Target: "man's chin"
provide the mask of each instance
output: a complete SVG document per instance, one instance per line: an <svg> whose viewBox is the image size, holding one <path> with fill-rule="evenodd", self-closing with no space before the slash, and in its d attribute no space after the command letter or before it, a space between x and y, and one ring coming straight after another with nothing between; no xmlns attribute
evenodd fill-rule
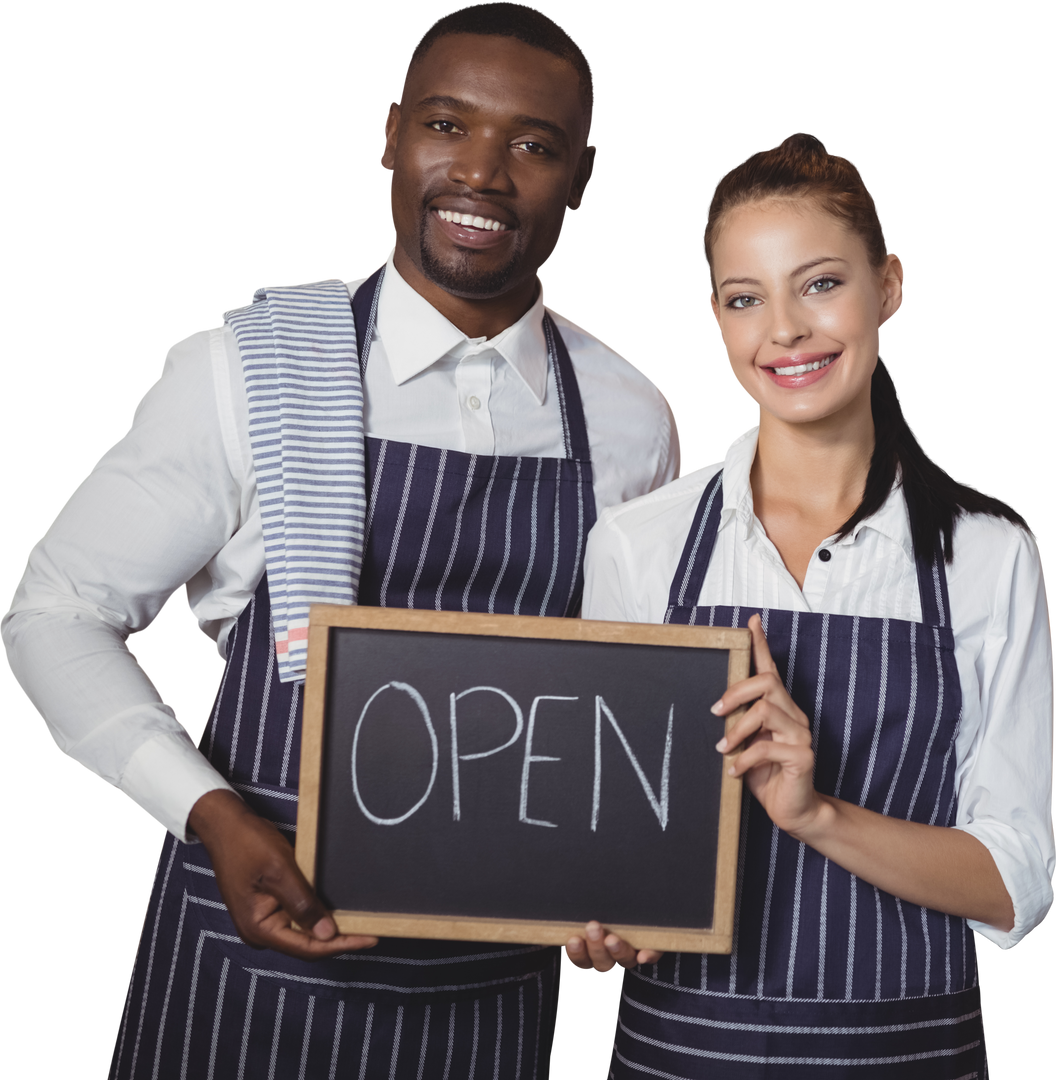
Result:
<svg viewBox="0 0 1056 1080"><path fill-rule="evenodd" d="M423 245L421 252L421 271L428 280L453 296L473 300L488 300L502 295L510 290L518 276L519 266L517 260L510 260L502 266L487 269L474 265L476 261L472 253L461 254L453 261L439 259Z"/></svg>

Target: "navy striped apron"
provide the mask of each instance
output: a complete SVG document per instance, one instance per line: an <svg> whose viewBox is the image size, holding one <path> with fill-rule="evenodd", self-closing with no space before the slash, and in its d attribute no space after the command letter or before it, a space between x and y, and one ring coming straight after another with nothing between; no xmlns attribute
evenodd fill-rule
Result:
<svg viewBox="0 0 1056 1080"><path fill-rule="evenodd" d="M245 945L237 936L203 845L185 845L169 835L164 845L111 1068L111 1078L274 1080L357 1077L517 1080L548 1076L561 954L557 948L383 938L374 949L311 963ZM487 457L377 439L367 439L369 510L367 543L360 581L361 604L559 616L577 613L582 590L582 555L587 534L596 517L586 426L572 362L554 323L545 315L544 327L563 418L565 459ZM278 680L266 577L231 631L226 668L201 749L254 810L294 840L303 683ZM381 270L358 289L352 306L366 367Z"/></svg>
<svg viewBox="0 0 1056 1080"><path fill-rule="evenodd" d="M745 793L733 955L672 954L626 975L610 1077L800 1080L843 1077L865 1080L963 1080L987 1076L973 935L963 919L909 904L857 878L774 826L760 804ZM943 560L917 560L923 622L766 609L696 607L715 542L723 500L721 471L703 492L670 592L666 622L741 627L758 610L773 657L790 694L812 722L816 790L898 818L946 827L955 821L954 749L961 699Z"/></svg>

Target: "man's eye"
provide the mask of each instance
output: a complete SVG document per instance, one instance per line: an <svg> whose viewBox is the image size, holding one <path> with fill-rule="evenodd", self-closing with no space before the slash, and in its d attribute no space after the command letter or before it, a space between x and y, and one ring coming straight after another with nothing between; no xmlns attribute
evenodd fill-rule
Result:
<svg viewBox="0 0 1056 1080"><path fill-rule="evenodd" d="M437 120L429 123L428 126L434 130L443 133L465 133L455 123L449 120Z"/></svg>
<svg viewBox="0 0 1056 1080"><path fill-rule="evenodd" d="M525 140L514 144L515 147L522 149L528 153L535 155L545 155L549 153L549 149L544 144L529 140Z"/></svg>
<svg viewBox="0 0 1056 1080"><path fill-rule="evenodd" d="M810 283L806 290L807 294L815 294L824 293L830 291L841 283L840 280L834 277L822 277Z"/></svg>
<svg viewBox="0 0 1056 1080"><path fill-rule="evenodd" d="M759 299L748 295L741 294L730 298L727 302L727 307L735 309L743 309L756 306L760 303Z"/></svg>

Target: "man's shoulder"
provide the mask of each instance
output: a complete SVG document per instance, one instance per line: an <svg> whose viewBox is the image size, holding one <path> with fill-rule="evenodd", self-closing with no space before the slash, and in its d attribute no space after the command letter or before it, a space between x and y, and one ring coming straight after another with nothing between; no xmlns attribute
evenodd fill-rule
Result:
<svg viewBox="0 0 1056 1080"><path fill-rule="evenodd" d="M570 320L547 307L547 312L554 320L568 349L578 372L582 368L592 373L608 373L616 377L623 377L654 389L650 380L620 354L598 338Z"/></svg>

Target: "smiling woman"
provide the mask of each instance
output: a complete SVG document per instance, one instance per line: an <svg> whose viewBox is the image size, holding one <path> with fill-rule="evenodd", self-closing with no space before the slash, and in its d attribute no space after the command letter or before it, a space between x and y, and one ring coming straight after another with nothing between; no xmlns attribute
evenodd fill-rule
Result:
<svg viewBox="0 0 1056 1080"><path fill-rule="evenodd" d="M737 925L731 957L641 954L595 924L568 945L579 966L647 965L627 974L611 1077L732 1078L825 1076L964 1080L987 1075L972 929L1008 948L1040 922L1050 905L1054 851L1050 815L1052 678L1047 610L1037 550L1022 518L1008 506L957 483L925 456L905 421L879 352L879 328L902 303L902 268L886 248L872 200L853 166L803 134L745 162L722 180L712 202L706 236L715 312L736 378L760 406L760 426L733 445L724 462L601 515L588 547L584 614L591 618L739 626L751 628L756 675L730 688L712 709L719 716L749 706L716 747L751 791L743 822Z"/></svg>

